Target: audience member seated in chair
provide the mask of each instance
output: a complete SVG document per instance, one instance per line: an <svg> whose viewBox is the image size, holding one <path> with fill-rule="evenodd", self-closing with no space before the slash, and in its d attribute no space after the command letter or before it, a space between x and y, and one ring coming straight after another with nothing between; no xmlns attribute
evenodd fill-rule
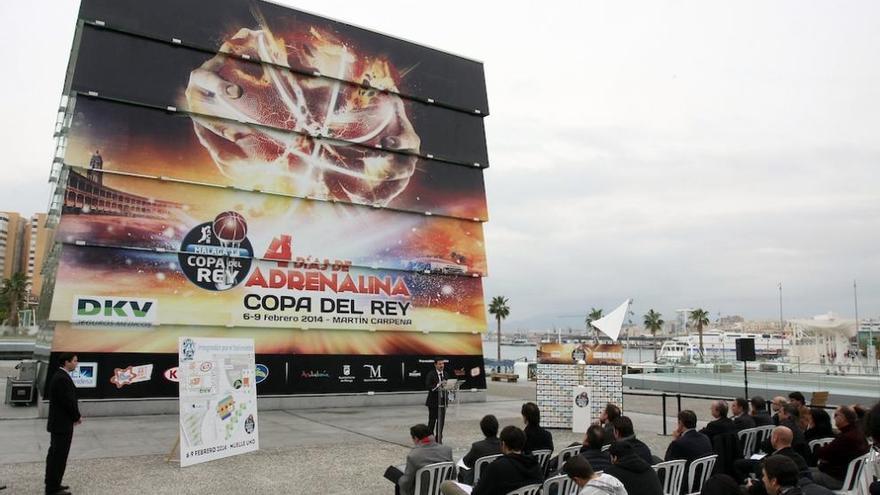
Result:
<svg viewBox="0 0 880 495"><path fill-rule="evenodd" d="M635 453L647 463L652 466L655 462L649 447L643 442L637 439L634 432L633 424L630 418L626 416L621 416L613 421L615 442L626 442L632 444Z"/></svg>
<svg viewBox="0 0 880 495"><path fill-rule="evenodd" d="M521 413L525 426L524 431L526 438L524 452L530 453L536 450L548 450L553 451L554 447L552 435L549 431L540 426L540 411L537 405L531 402L526 402L521 409Z"/></svg>
<svg viewBox="0 0 880 495"><path fill-rule="evenodd" d="M832 427L831 418L827 411L822 408L814 407L812 408L807 408L806 413L802 419L801 424L805 425L804 430L804 435L807 442L814 440L825 438L831 438L835 436Z"/></svg>
<svg viewBox="0 0 880 495"><path fill-rule="evenodd" d="M401 473L399 469L393 466L388 468L385 477L395 482L395 493L401 495L413 495L416 471L430 464L441 462L452 462L452 448L436 442L429 427L424 424L417 424L409 429L414 447L407 456L405 470Z"/></svg>
<svg viewBox="0 0 880 495"><path fill-rule="evenodd" d="M774 428L771 434L771 442L775 450L772 452L771 456L783 456L792 460L797 468L800 476L809 476L809 471L806 462L803 457L799 454L791 447L792 437L792 433L790 429L783 426ZM745 479L749 474L754 473L760 475L763 461L744 459L736 462L735 464L737 472ZM750 481L747 484L747 491L749 495L766 495L766 489L760 480Z"/></svg>
<svg viewBox="0 0 880 495"><path fill-rule="evenodd" d="M606 473L597 474L590 464L581 456L575 456L567 461L562 469L568 477L571 478L578 487L578 495L628 495L628 492L620 480ZM641 492L637 492L632 495L636 495Z"/></svg>
<svg viewBox="0 0 880 495"><path fill-rule="evenodd" d="M833 490L840 490L850 461L868 452L868 447L865 436L857 423L857 415L850 406L841 406L834 413L834 422L840 433L832 442L815 450L819 465L815 468L811 468L813 479L819 484Z"/></svg>
<svg viewBox="0 0 880 495"><path fill-rule="evenodd" d="M781 396L777 396L772 399L771 404L771 408L772 414L771 418L773 426L779 426L781 419L779 416L780 411L784 406L788 404L788 400L786 398Z"/></svg>
<svg viewBox="0 0 880 495"><path fill-rule="evenodd" d="M756 427L769 425L773 423L772 419L766 409L766 402L764 398L760 396L755 396L750 399L750 414L754 420Z"/></svg>
<svg viewBox="0 0 880 495"><path fill-rule="evenodd" d="M873 443L872 449L875 457L875 461L873 467L873 478L877 480L872 482L869 487L869 491L870 495L880 495L880 401L872 407L873 408L869 411L866 423L867 427L867 435L872 439Z"/></svg>
<svg viewBox="0 0 880 495"><path fill-rule="evenodd" d="M628 493L643 495L663 495L661 483L655 470L635 453L632 444L625 442L614 442L609 449L612 465L603 472L618 479L624 486Z"/></svg>
<svg viewBox="0 0 880 495"><path fill-rule="evenodd" d="M484 469L476 485L470 493L474 495L503 495L524 486L543 482L543 470L535 457L523 453L526 438L524 432L515 426L508 426L501 430L500 439L500 445L503 456L495 460ZM445 495L464 495L468 493L458 483L448 480L441 484L441 493Z"/></svg>
<svg viewBox="0 0 880 495"><path fill-rule="evenodd" d="M602 447L604 435L604 430L602 426L596 425L592 425L588 428L583 445L580 450L580 455L584 457L596 471L604 471L611 466L611 460L608 452L602 452Z"/></svg>
<svg viewBox="0 0 880 495"><path fill-rule="evenodd" d="M778 455L767 456L762 465L761 482L769 495L834 495L831 491L812 482L811 478L799 477L798 468L789 457Z"/></svg>
<svg viewBox="0 0 880 495"><path fill-rule="evenodd" d="M710 409L711 414L714 419L707 424L700 432L707 436L711 440L717 435L737 432L733 420L727 417L728 407L727 402L722 400L712 401Z"/></svg>
<svg viewBox="0 0 880 495"><path fill-rule="evenodd" d="M731 413L734 415L732 419L735 427L736 432L756 427L755 419L749 414L749 402L743 397L738 397L731 403Z"/></svg>
<svg viewBox="0 0 880 495"><path fill-rule="evenodd" d="M604 434L603 445L611 444L614 440L614 432L613 421L617 418L621 416L621 411L619 407L609 401L600 415L598 424L603 427ZM595 470L602 470L598 468L594 466Z"/></svg>
<svg viewBox="0 0 880 495"><path fill-rule="evenodd" d="M800 391L795 391L790 393L789 393L788 397L789 403L795 405L799 409L806 406L806 401L805 397Z"/></svg>
<svg viewBox="0 0 880 495"><path fill-rule="evenodd" d="M480 427L485 438L472 444L470 449L467 454L463 457L462 462L468 469L459 469L459 480L469 485L473 485L474 479L474 463L481 457L493 455L501 453L500 441L497 436L499 427L497 419L494 415L485 415L480 422Z"/></svg>
<svg viewBox="0 0 880 495"><path fill-rule="evenodd" d="M682 459L686 461L685 472L685 478L690 465L693 460L713 454L711 443L706 435L696 431L697 418L695 413L690 410L682 410L678 415L678 427L672 432L673 440L668 446L664 460L666 461Z"/></svg>
<svg viewBox="0 0 880 495"><path fill-rule="evenodd" d="M786 404L779 410L778 414L779 422L778 426L785 426L791 430L792 434L792 448L806 458L809 454L809 448L806 442L803 432L800 427L799 416L800 411L798 407L792 404ZM764 453L769 453L776 449L772 447L769 436L762 444L761 449Z"/></svg>

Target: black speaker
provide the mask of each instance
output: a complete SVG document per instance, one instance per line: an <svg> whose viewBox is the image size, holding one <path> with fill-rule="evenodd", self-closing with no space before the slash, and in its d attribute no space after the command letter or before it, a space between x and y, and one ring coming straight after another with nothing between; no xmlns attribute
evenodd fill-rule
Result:
<svg viewBox="0 0 880 495"><path fill-rule="evenodd" d="M736 359L739 361L755 361L756 357L754 343L754 338L739 338L735 340L736 346Z"/></svg>

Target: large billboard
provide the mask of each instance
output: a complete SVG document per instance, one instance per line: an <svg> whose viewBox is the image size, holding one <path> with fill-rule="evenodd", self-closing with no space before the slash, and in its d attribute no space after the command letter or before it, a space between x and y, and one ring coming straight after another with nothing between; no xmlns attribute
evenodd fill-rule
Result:
<svg viewBox="0 0 880 495"><path fill-rule="evenodd" d="M56 275L50 320L86 324L243 326L256 328L284 328L462 332L485 332L486 326L482 281L479 277L430 274L409 271L377 270L352 266L345 260L315 260L305 263L259 259L247 255L253 250L248 239L222 241L212 234L210 221L188 233L180 252L171 252L97 247L68 244L63 246Z"/></svg>
<svg viewBox="0 0 880 495"><path fill-rule="evenodd" d="M137 0L82 0L79 16L84 21L156 39L213 52L224 52L275 64L308 74L318 73L354 84L386 89L426 101L430 100L469 112L489 113L482 63L354 26L264 1L224 0L155 0L148 2ZM380 79L364 79L368 68L396 71L404 80L400 86L389 87ZM341 58L354 53L371 63L360 69L338 74L338 63ZM265 43L242 53L242 45L261 40ZM280 40L285 49L273 52Z"/></svg>
<svg viewBox="0 0 880 495"><path fill-rule="evenodd" d="M425 158L398 154L385 150L359 148L346 145L334 146L340 166L331 161L310 172L302 163L299 148L316 149L315 139L221 119L198 118L217 133L199 134L199 127L189 115L88 97L78 97L73 107L64 160L69 165L86 168L98 166L105 170L164 177L188 181L318 199L361 204L377 207L486 221L487 213L482 169L448 164ZM297 146L289 148L284 143L298 142ZM229 136L233 141L224 142L223 135Z"/></svg>
<svg viewBox="0 0 880 495"><path fill-rule="evenodd" d="M68 172L61 219L56 231L57 241L111 247L174 251L192 250L193 236L200 236L207 225L211 234L223 234L214 230L215 221L228 212L235 212L250 246L244 256L295 262L301 265L316 260L362 267L464 275L484 275L486 268L482 223L455 218L410 214L337 202L307 200L292 197L72 168Z"/></svg>
<svg viewBox="0 0 880 495"><path fill-rule="evenodd" d="M435 357L444 357L467 388L485 388L481 340L487 326L482 282L487 270L482 222L488 220L483 173L488 164L483 118L488 112L482 63L266 2L241 0L154 0L83 0L65 91L69 98L56 155L64 164L59 182L56 242L43 299L52 301L40 340L51 344L52 352L74 352L92 367L80 395L93 399L178 396L177 342L180 337L253 339L256 360L253 378L261 395L419 391Z"/></svg>
<svg viewBox="0 0 880 495"><path fill-rule="evenodd" d="M402 98L396 94L345 84L324 77L306 76L269 64L218 54L213 55L164 42L155 41L87 25L83 30L71 89L84 93L93 92L101 96L165 109L169 107L203 116L216 117L319 137L335 139L363 147L436 158L477 167L485 166L488 161L482 117ZM338 59L337 46L329 56L345 70L356 70L372 63L354 51ZM210 122L194 118L197 133L203 142L219 130ZM383 77L391 86L403 82L401 77L385 63L379 71L371 77ZM332 159L334 146L324 150L320 147L313 158ZM237 140L227 132L218 135L226 146L233 146ZM289 46L282 44L271 51L285 50ZM306 149L305 144L296 142L297 148ZM261 38L246 43L262 42Z"/></svg>

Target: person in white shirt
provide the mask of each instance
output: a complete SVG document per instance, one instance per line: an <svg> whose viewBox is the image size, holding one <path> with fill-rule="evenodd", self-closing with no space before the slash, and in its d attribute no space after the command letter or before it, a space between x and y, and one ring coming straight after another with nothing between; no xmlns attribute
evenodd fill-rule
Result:
<svg viewBox="0 0 880 495"><path fill-rule="evenodd" d="M627 491L621 481L611 475L603 473L597 474L587 460L582 456L577 455L571 458L565 464L563 470L575 483L579 489L578 495L628 495Z"/></svg>

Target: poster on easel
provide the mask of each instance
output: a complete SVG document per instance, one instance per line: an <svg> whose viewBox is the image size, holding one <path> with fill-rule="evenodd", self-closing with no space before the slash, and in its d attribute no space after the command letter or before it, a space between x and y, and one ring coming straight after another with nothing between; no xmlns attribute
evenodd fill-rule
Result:
<svg viewBox="0 0 880 495"><path fill-rule="evenodd" d="M179 365L178 369L180 420L180 465L183 467L258 450L259 445L255 367L255 349L253 339L196 338L179 337Z"/></svg>

